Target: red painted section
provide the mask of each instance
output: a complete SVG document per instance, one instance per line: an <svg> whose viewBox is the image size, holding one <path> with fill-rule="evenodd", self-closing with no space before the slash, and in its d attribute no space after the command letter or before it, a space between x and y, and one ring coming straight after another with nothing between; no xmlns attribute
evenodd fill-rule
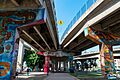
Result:
<svg viewBox="0 0 120 80"><path fill-rule="evenodd" d="M39 55L43 55L44 57L44 52L38 52L37 54Z"/></svg>
<svg viewBox="0 0 120 80"><path fill-rule="evenodd" d="M49 66L50 56L45 56L45 60L44 69L44 73L47 74L49 70ZM43 55L44 57L44 52L39 52L36 54Z"/></svg>
<svg viewBox="0 0 120 80"><path fill-rule="evenodd" d="M42 20L35 21L31 23L30 23L19 27L31 26L32 27L36 25L43 24L45 23L44 19L40 19Z"/></svg>
<svg viewBox="0 0 120 80"><path fill-rule="evenodd" d="M45 56L45 61L44 68L44 72L46 75L49 71L49 63L50 57L49 56Z"/></svg>

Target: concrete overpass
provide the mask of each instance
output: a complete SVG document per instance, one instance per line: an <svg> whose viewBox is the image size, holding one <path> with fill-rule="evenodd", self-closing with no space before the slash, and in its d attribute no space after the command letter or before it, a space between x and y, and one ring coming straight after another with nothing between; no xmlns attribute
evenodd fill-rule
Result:
<svg viewBox="0 0 120 80"><path fill-rule="evenodd" d="M8 0L10 1L2 0L4 1L0 2L1 7L0 8L0 15L1 17L12 16L12 18L19 17L23 18L23 20L19 21L21 20L14 22L19 25L19 27L18 29L20 34L20 38L24 39L27 42L37 49L41 51L53 51L51 50L55 51L58 47L59 43L58 42L58 37L56 25L56 15L54 7L53 3L54 4L53 0L37 0L33 1L25 0L27 1L12 0ZM29 5L30 4L32 5Z"/></svg>
<svg viewBox="0 0 120 80"><path fill-rule="evenodd" d="M22 58L19 60L22 60L24 49L24 42L22 41L25 41L31 45L31 46L39 51L55 51L57 50L59 45L58 38L57 30L56 25L56 17L55 8L53 0L0 0L0 79L5 80L14 80L15 73L16 71L17 57ZM18 40L22 40L20 38L24 39L21 41Z"/></svg>
<svg viewBox="0 0 120 80"><path fill-rule="evenodd" d="M119 9L120 5L120 1L118 0L88 0L88 2L84 5L82 9L80 9L84 12L78 12L77 17L73 18L76 19L71 23L75 23L76 24L72 24L72 28L69 27L70 29L63 39L62 38L61 47L62 47L61 51L56 52L59 49L58 47L59 45L57 32L56 25L56 19L55 14L56 16L53 0L27 0L23 1L19 0L4 0L0 1L0 23L1 21L0 30L0 35L3 37L0 37L0 68L1 72L0 75L0 79L7 79L9 80L10 78L13 80L15 74L16 66L16 60L18 48L19 38L21 38L25 41L30 44L35 48L40 51L46 51L55 52L57 54L62 53L62 51L70 52L75 53L74 55L77 53L82 53L80 52L91 47L97 44L85 37L84 32L85 27L90 27L94 29L94 30L98 30L107 33L105 32L110 33L115 35L120 36L119 32L119 26L120 20L119 22L120 17L118 14L120 13ZM51 57L47 55L45 58L45 66L48 71L48 65L50 58ZM22 47L18 49L22 52ZM64 62L65 66L67 62ZM79 18L77 21L75 20ZM64 57L62 56L60 55L60 57ZM22 42L21 45L23 46ZM58 63L58 61L55 62Z"/></svg>
<svg viewBox="0 0 120 80"><path fill-rule="evenodd" d="M88 6L87 2L81 9L79 13L78 11L77 17L76 15L72 22L72 24L66 29L69 31L65 31L65 32L62 39L61 44L63 50L66 51L73 53L75 55L81 55L81 53L82 51L87 49L96 45L100 45L100 60L101 70L104 77L109 79L109 76L107 75L117 75L113 73L116 73L115 66L114 58L113 54L113 50L112 46L115 45L119 45L120 43L120 32L119 34L120 26L120 15L119 17L120 11L120 1L118 0L97 0L89 9L85 8ZM78 15L81 15L82 11L85 12L85 13L78 17ZM82 61L84 61L83 59ZM91 1L92 3L92 0ZM70 27L71 26L73 27Z"/></svg>
<svg viewBox="0 0 120 80"><path fill-rule="evenodd" d="M57 50L59 45L58 38L57 30L56 25L56 15L53 3L53 0L45 0L42 5L41 7L41 11L39 8L37 8L39 11L37 15L35 15L39 20L40 21L36 21L32 23L23 25L18 28L19 29L20 37L30 44L34 47L41 51L55 51ZM39 19L40 17L41 19L41 20Z"/></svg>
<svg viewBox="0 0 120 80"><path fill-rule="evenodd" d="M120 36L119 34L120 26L119 28L120 20L120 15L119 17L120 11L120 1L118 0L97 0L90 8L86 9L86 11L82 16L77 19L76 20L76 21L73 19L74 24L72 25L70 29L65 29L67 30L64 34L61 41L61 45L64 51L72 52L76 54L81 54L81 50L82 51L97 45L97 44L85 37L84 30L86 27L90 27L96 30L97 30L109 33L114 34L118 36ZM78 12L78 14L74 17L76 18L79 14L80 16L80 12ZM88 4L86 3L83 7L86 5L87 6ZM68 27L70 27L69 25Z"/></svg>

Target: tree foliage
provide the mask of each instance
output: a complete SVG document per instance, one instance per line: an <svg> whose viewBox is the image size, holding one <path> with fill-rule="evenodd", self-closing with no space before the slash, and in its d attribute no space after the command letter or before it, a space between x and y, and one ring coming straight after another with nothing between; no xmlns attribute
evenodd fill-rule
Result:
<svg viewBox="0 0 120 80"><path fill-rule="evenodd" d="M44 57L35 53L35 51L27 50L25 50L24 61L26 61L27 66L32 68L32 69L37 65L40 67L38 68L42 68L44 63Z"/></svg>
<svg viewBox="0 0 120 80"><path fill-rule="evenodd" d="M37 58L36 66L37 64L39 68L43 68L43 66L45 62L45 57L41 55L38 55L38 60Z"/></svg>

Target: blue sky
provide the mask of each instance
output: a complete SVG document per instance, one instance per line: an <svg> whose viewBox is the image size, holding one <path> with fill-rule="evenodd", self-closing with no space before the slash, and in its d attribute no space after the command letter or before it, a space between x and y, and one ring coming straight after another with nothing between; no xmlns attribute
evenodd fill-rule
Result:
<svg viewBox="0 0 120 80"><path fill-rule="evenodd" d="M56 12L57 16L56 14L57 18L57 23L60 19L61 20L65 23L61 26L60 25L56 26L58 27L59 37L59 41L61 37L67 26L77 13L80 9L82 6L87 0L54 0Z"/></svg>

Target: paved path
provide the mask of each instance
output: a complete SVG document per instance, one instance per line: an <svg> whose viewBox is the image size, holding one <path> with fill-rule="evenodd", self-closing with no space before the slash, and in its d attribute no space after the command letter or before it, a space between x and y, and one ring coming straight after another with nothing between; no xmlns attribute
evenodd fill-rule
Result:
<svg viewBox="0 0 120 80"><path fill-rule="evenodd" d="M52 73L48 75L46 79L43 80L78 80L78 79L72 76L67 73Z"/></svg>
<svg viewBox="0 0 120 80"><path fill-rule="evenodd" d="M28 77L26 73L22 74L19 74L19 76L17 76L16 80L78 80L78 79L72 76L67 73L51 73L47 76L46 74L38 72L30 72L30 74Z"/></svg>

